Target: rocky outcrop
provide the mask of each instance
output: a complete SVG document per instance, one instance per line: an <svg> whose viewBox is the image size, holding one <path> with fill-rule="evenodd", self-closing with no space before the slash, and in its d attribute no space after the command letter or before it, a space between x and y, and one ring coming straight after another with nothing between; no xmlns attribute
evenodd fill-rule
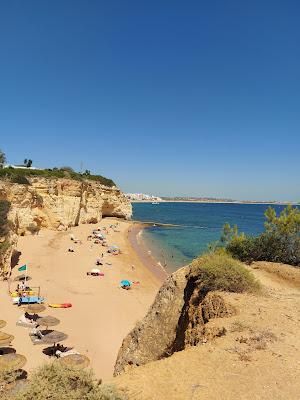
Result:
<svg viewBox="0 0 300 400"><path fill-rule="evenodd" d="M11 231L6 235L0 237L0 277L5 277L10 271L12 257L16 248L18 240L18 236Z"/></svg>
<svg viewBox="0 0 300 400"><path fill-rule="evenodd" d="M24 185L5 182L0 182L0 199L8 200L11 204L9 218L14 225L16 233L21 235L39 229L43 227L58 230L65 230L73 226L84 223L96 223L101 220L103 216L111 216L122 217L127 219L131 217L131 205L121 191L116 188L110 188L93 181L80 181L69 179L50 179L37 177L29 178L31 185Z"/></svg>
<svg viewBox="0 0 300 400"><path fill-rule="evenodd" d="M115 187L107 187L95 181L58 178L28 177L29 185L13 183L5 181L0 181L0 200L8 202L10 205L8 216L10 227L9 232L1 240L5 240L6 248L8 243L14 244L16 241L16 235L23 235L29 232L32 233L36 232L42 228L48 228L56 230L66 230L70 227L87 223L96 223L101 220L103 216L113 216L129 219L132 212L131 204L121 191ZM5 269L10 259L13 247L7 248L0 257L0 269Z"/></svg>
<svg viewBox="0 0 300 400"><path fill-rule="evenodd" d="M203 343L216 337L221 336L225 333L225 329L214 325L210 326L209 321L215 318L228 316L234 313L233 308L227 304L219 293L206 291L191 273L191 266L186 266L169 276L159 291L153 304L145 317L127 336L124 340L118 354L114 374L118 375L132 366L138 366L167 357L180 350Z"/></svg>

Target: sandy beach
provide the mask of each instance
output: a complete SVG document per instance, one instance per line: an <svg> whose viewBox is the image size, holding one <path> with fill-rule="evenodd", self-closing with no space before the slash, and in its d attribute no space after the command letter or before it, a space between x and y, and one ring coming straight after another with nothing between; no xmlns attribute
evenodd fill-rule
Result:
<svg viewBox="0 0 300 400"><path fill-rule="evenodd" d="M12 280L19 274L17 267L28 263L28 274L32 279L28 282L31 287L40 287L41 294L46 300L45 304L72 302L72 308L64 309L55 309L48 307L40 316L50 315L59 318L60 324L53 328L67 334L69 338L62 344L73 348L88 356L97 377L107 379L112 376L115 360L123 339L138 320L142 319L155 296L166 274L155 265L151 265L151 259L143 259L143 252L137 253L138 243L132 244L137 233L141 228L127 221L119 221L118 233L110 229L107 238L109 245L115 244L120 247L122 253L116 256L108 254L106 248L87 240L87 236L97 227L108 227L117 220L105 217L99 224L75 226L66 232L43 230L36 236L19 237L18 249L21 253L18 265L13 269L10 288L14 290L18 284ZM25 368L28 372L50 359L43 351L45 345L32 345L28 328L16 326L16 322L23 312L18 306L14 305L8 292L9 282L0 282L1 319L6 320L8 325L2 330L15 336L12 346L17 352L26 356L27 362ZM97 267L104 273L104 277L87 276L86 272L95 267L95 260L104 252L104 265ZM123 279L141 282L128 290L119 289L119 283ZM82 244L73 244L70 238L71 234L82 241ZM66 251L71 246L75 249L74 254Z"/></svg>

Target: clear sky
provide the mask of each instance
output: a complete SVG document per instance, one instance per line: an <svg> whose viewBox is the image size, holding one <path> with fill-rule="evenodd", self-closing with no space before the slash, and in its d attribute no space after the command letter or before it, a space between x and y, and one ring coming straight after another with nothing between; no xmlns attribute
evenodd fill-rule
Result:
<svg viewBox="0 0 300 400"><path fill-rule="evenodd" d="M229 0L209 1L121 0L117 1L11 0L0 3L0 147L5 152L10 163L21 163L25 157L33 159L35 166L48 167L68 165L79 171L81 160L84 168L111 178L126 192L143 192L161 195L185 195L227 197L242 199L300 200L300 2L287 0Z"/></svg>

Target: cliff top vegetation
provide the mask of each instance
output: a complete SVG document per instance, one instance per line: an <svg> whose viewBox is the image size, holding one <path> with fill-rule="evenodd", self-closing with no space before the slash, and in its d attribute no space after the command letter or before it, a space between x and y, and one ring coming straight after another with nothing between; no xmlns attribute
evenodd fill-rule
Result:
<svg viewBox="0 0 300 400"><path fill-rule="evenodd" d="M30 184L28 177L60 178L65 178L77 180L79 181L84 180L89 180L98 182L106 186L111 187L115 186L113 180L107 178L100 175L94 175L87 171L81 173L75 172L71 167L65 167L49 169L40 170L25 168L15 168L10 167L6 168L0 168L0 179L4 180L8 180L15 183L24 184Z"/></svg>
<svg viewBox="0 0 300 400"><path fill-rule="evenodd" d="M24 385L17 393L11 394L9 390L9 384L13 384L19 382L23 382L18 380L18 374L11 371L0 374L0 397L4 400L42 400L46 399L57 400L126 400L126 396L123 392L119 392L113 385L101 384L101 380L97 382L94 377L92 371L86 371L62 366L56 362L45 365L37 369L27 381L23 381Z"/></svg>
<svg viewBox="0 0 300 400"><path fill-rule="evenodd" d="M260 288L259 284L252 273L240 262L224 252L220 251L213 253L208 253L199 257L192 262L191 267L191 276L196 279L206 292L215 290L240 293L245 292L258 292Z"/></svg>

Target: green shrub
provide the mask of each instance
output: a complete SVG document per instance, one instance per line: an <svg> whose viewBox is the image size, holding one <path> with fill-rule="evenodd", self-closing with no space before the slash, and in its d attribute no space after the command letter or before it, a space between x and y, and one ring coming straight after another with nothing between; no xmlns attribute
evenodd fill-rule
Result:
<svg viewBox="0 0 300 400"><path fill-rule="evenodd" d="M10 180L16 183L29 184L28 177L34 176L38 176L48 178L67 178L81 181L82 180L90 180L99 182L99 183L109 187L115 186L115 183L110 179L104 177L100 175L90 175L82 174L75 172L69 167L64 167L61 169L56 168L52 169L39 170L29 169L7 168L0 168L0 178Z"/></svg>
<svg viewBox="0 0 300 400"><path fill-rule="evenodd" d="M79 370L62 366L56 361L51 364L47 364L37 369L31 376L27 384L17 394L7 398L7 400L88 400L126 400L126 395L122 392L118 392L116 388L112 385L100 385L95 381L91 371Z"/></svg>
<svg viewBox="0 0 300 400"><path fill-rule="evenodd" d="M239 234L235 228L231 228L227 223L224 227L225 235L222 233L222 238L226 237L222 244L225 244L226 250L234 257L245 262L259 261L280 262L296 266L300 266L300 210L295 207L288 206L277 216L275 210L269 207L265 214L266 217L265 230L261 235L255 237L247 236L244 234Z"/></svg>
<svg viewBox="0 0 300 400"><path fill-rule="evenodd" d="M194 260L191 265L191 276L197 279L197 280L202 286L205 291L212 291L216 290L241 293L244 292L255 292L259 290L259 284L251 272L242 264L237 260L231 257L230 255L222 253L208 253Z"/></svg>
<svg viewBox="0 0 300 400"><path fill-rule="evenodd" d="M14 183L29 185L30 185L30 183L26 177L25 175L21 174L17 174L13 176L12 175L11 181Z"/></svg>

